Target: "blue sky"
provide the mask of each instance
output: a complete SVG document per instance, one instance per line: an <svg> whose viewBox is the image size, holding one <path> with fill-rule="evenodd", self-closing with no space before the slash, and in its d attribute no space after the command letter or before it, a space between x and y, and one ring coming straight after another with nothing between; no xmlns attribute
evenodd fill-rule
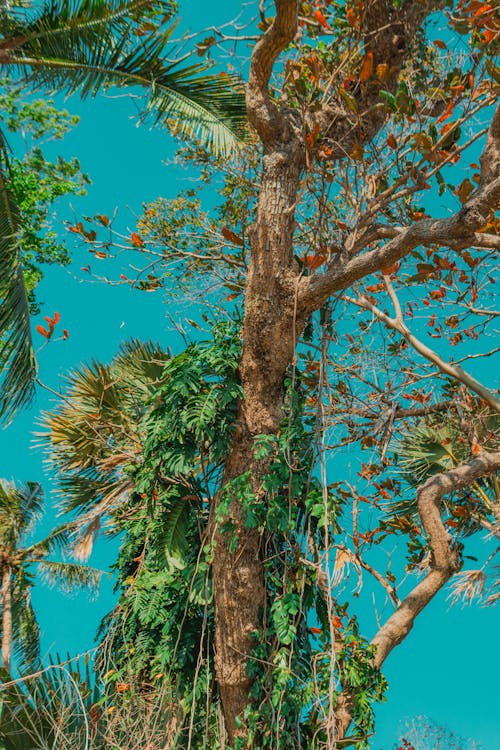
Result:
<svg viewBox="0 0 500 750"><path fill-rule="evenodd" d="M418 619L413 632L388 660L385 671L389 684L388 701L377 710L378 730L372 748L392 748L403 720L424 714L481 743L485 750L496 750L500 745L500 720L496 679L500 665L496 646L499 623L498 609L449 608L442 593ZM117 97L80 102L74 98L65 106L81 117L80 125L52 150L67 155L77 155L93 181L87 197L72 201L77 214L111 214L118 207L121 227L134 227L133 212L139 212L142 203L160 196L174 196L187 178L185 171L163 163L174 155L174 142L165 130L135 125L135 103L122 94ZM65 342L52 342L40 352L40 378L55 390L62 375L92 357L109 360L123 340L132 336L157 339L177 352L183 343L167 321L167 312L182 315L182 310L166 308L160 294L143 294L128 288L91 284L79 269L89 261L87 250L78 248L70 269L49 269L38 294L45 304L42 315L61 312L61 326L68 329L71 337ZM113 603L112 582L106 575L98 599L92 602L85 595L69 598L41 586L36 588L33 598L43 630L43 648L46 653L75 654L92 647L97 624ZM46 490L49 509L43 531L49 529L53 518L53 486L43 462L43 453L31 446L38 413L50 405L52 396L40 390L32 409L21 414L10 427L0 433L0 476L10 479L42 481ZM215 8L196 0L190 6L190 23L198 28L231 16L231 3L219 3ZM116 542L100 542L91 563L106 570L113 558ZM68 205L58 211L58 221L74 219ZM363 619L368 623L371 617L369 601Z"/></svg>

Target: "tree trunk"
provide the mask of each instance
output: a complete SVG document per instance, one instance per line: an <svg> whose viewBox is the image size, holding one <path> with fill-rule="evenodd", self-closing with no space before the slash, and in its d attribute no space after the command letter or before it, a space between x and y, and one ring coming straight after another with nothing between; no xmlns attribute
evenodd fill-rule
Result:
<svg viewBox="0 0 500 750"><path fill-rule="evenodd" d="M1 587L2 609L2 632L1 655L1 660L2 668L10 672L12 645L12 601L11 578L11 570L9 564L4 564L2 571L2 583Z"/></svg>
<svg viewBox="0 0 500 750"><path fill-rule="evenodd" d="M295 316L295 300L298 271L293 256L294 209L297 196L302 153L293 142L264 157L261 189L255 224L250 229L251 257L246 294L240 374L245 397L240 404L231 448L226 461L222 490L230 481L250 470L252 492L264 502L261 486L269 461L256 460L253 450L254 439L259 434L275 435L279 432L283 418L284 375L293 358L295 345L305 322ZM266 594L260 550L261 536L258 530L245 528L244 509L240 500L233 496L226 519L232 524L231 533L222 533L212 517L213 538L215 543L213 574L216 632L215 641L217 678L222 700L227 731L231 744L237 736L246 736L244 721L237 727L236 718L242 714L249 701L249 693L252 683L246 671L248 657L256 644L255 635L261 626ZM231 552L228 545L234 533L239 541L235 550Z"/></svg>

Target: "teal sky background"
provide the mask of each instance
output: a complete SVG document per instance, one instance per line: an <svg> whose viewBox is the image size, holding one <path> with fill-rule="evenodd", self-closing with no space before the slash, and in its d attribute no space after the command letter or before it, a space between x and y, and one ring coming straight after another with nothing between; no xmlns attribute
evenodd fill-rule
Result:
<svg viewBox="0 0 500 750"><path fill-rule="evenodd" d="M385 671L390 686L386 702L377 709L377 733L371 747L392 750L405 720L424 714L462 735L478 741L485 750L497 750L500 746L499 692L497 682L500 665L497 645L500 620L497 608L449 608L443 593L420 616L412 633L388 660ZM82 121L62 142L49 145L48 154L76 155L92 180L87 197L72 200L75 216L67 205L58 208L61 236L65 233L62 222L86 214L111 214L119 207L117 226L134 228L134 212L139 214L142 203L160 196L172 197L196 175L163 163L174 156L175 143L165 130L138 127L134 115L138 105L122 92L81 103L75 96L64 105ZM71 267L48 269L38 295L44 303L41 319L57 310L61 315L60 327L69 329L69 340L51 343L39 352L40 379L56 391L62 375L92 357L109 361L122 341L131 337L156 339L176 352L183 348L182 340L168 321L167 314L182 316L182 307L171 303L167 309L161 294L140 293L125 286L115 287L90 282L80 268L90 262L97 271L101 267L86 249L78 247ZM67 597L42 585L36 587L33 598L43 632L43 653L78 654L91 648L99 620L113 606L112 581L105 574L98 599L92 601L85 595ZM49 407L54 397L40 389L32 408L20 414L10 427L0 432L0 477L22 481L42 481L47 494L48 514L40 533L48 531L55 515L53 484L45 466L43 452L32 448L32 437L40 411ZM197 29L232 18L235 6L226 0L212 5L194 0L189 5L189 18L183 20ZM106 571L115 556L116 541L100 540L90 563ZM361 618L368 630L373 618L369 599ZM102 260L102 270L117 279L120 272ZM485 380L491 380L490 365L485 364ZM65 234L71 247L74 236Z"/></svg>

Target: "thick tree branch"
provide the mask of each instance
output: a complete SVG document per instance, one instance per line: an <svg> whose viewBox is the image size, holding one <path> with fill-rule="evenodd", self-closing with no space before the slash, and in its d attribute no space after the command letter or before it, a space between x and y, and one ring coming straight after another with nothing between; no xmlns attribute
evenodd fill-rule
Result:
<svg viewBox="0 0 500 750"><path fill-rule="evenodd" d="M297 0L275 0L276 16L271 26L257 43L252 53L246 98L248 116L251 124L256 130L265 146L275 143L286 141L288 128L287 121L271 98L269 92L269 82L275 62L278 56L292 41L297 31L298 9Z"/></svg>
<svg viewBox="0 0 500 750"><path fill-rule="evenodd" d="M500 201L500 104L493 118L484 150L481 159L481 173L478 188L464 205L454 216L444 219L424 219L400 230L396 236L384 245L358 256L339 266L337 261L330 263L323 274L318 273L301 280L298 293L298 308L308 314L321 307L332 294L347 288L356 281L370 274L392 265L420 245L424 246L437 245L448 247L459 243L461 247L474 246L479 230L485 225L488 215L499 207Z"/></svg>
<svg viewBox="0 0 500 750"><path fill-rule="evenodd" d="M456 551L453 547L451 538L443 523L440 513L440 504L443 497L466 487L479 478L490 474L500 469L500 452L490 453L482 452L478 457L447 472L431 477L417 492L419 514L429 541L431 556L429 571L424 579L419 582L373 638L372 643L377 648L374 660L375 664L379 669L394 647L403 641L410 631L418 614L424 609L435 595L460 568L460 562Z"/></svg>
<svg viewBox="0 0 500 750"><path fill-rule="evenodd" d="M321 111L315 114L315 119L322 134L322 143L327 143L331 150L331 159L343 158L351 153L355 143L364 144L370 142L387 119L387 113L382 109L375 108L380 102L380 89L395 92L399 78L399 73L414 44L416 31L422 24L430 13L439 8L443 3L435 0L424 0L420 2L404 2L398 10L392 0L372 0L364 4L361 14L361 31L365 53L372 55L374 69L380 64L387 66L388 76L383 83L374 77L361 85L355 93L358 113L349 113L338 98L325 103Z"/></svg>

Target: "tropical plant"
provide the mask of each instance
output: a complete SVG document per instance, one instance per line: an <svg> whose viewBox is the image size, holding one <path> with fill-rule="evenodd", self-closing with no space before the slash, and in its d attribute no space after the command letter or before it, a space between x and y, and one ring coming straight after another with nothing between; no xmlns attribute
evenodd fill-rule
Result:
<svg viewBox="0 0 500 750"><path fill-rule="evenodd" d="M156 407L154 399L163 376L164 367L170 356L158 343L133 340L122 344L119 352L109 365L95 361L69 374L66 378L63 398L52 411L43 415L43 443L50 446L49 460L58 478L61 497L61 511L78 514L79 538L74 548L74 553L83 560L90 554L93 539L100 527L103 516L116 521L127 504L130 492L134 486L130 476L130 471L141 463L147 434L144 427L144 416Z"/></svg>
<svg viewBox="0 0 500 750"><path fill-rule="evenodd" d="M452 12L438 16L449 34L463 34L462 46L433 37L432 14L441 3L371 0L367 3L315 3L275 0L273 19L260 2L259 34L251 56L246 97L249 119L257 137L238 192L224 185L221 219L227 206L231 223L194 221L179 230L183 217L156 202L153 222L146 211L131 244L154 265L150 289L159 287L155 269L166 259L165 279L176 280L173 264L217 274L217 263L238 269L222 277L231 303L245 288L240 347L219 359L222 370L215 371L194 344L165 364L156 408L145 412L144 462L134 460L129 471L133 489L123 507L124 545L119 565L121 603L105 626L118 671L136 656L142 679L177 679L182 686L184 745L276 750L282 748L367 747L374 730L374 702L383 699L385 683L381 670L388 656L409 635L418 617L465 564L467 537L460 524L447 523L456 500L499 470L500 454L465 428L480 408L500 413L499 395L469 372L458 352L468 342L476 342L475 357L495 354L487 335L497 315L492 300L495 251L499 247L500 109L493 113L500 75L492 54L500 32L497 13L489 4L455 2ZM458 420L465 438L457 465L436 462L437 471L414 487L418 516L388 518L382 503L399 497L406 487L392 460L391 440L420 418L440 414ZM361 634L355 609L367 575L380 586L370 642ZM188 162L219 182L221 165L197 149ZM404 536L409 556L392 555L396 533ZM91 245L102 229L86 232L82 224L74 229ZM214 713L223 716L221 737L210 735ZM460 173L467 154L471 178ZM247 187L251 168L258 184ZM189 638L182 639L183 612ZM182 206L196 213L197 201ZM410 588L407 574L417 573Z"/></svg>
<svg viewBox="0 0 500 750"><path fill-rule="evenodd" d="M71 591L79 588L93 590L97 587L101 573L93 568L74 563L49 559L53 553L64 549L68 544L70 530L66 524L57 528L40 541L31 543L29 539L36 524L42 516L43 504L43 493L40 484L32 482L18 486L0 481L0 518L1 626L2 668L11 673L13 654L20 671L37 666L39 659L39 629L36 616L31 603L31 589L36 584L35 573L50 585L56 585L66 591Z"/></svg>
<svg viewBox="0 0 500 750"><path fill-rule="evenodd" d="M227 155L245 138L246 126L243 92L231 76L207 72L209 65L203 61L186 64L175 60L176 49L169 44L176 25L172 20L176 5L169 0L93 0L74 3L69 0L49 0L40 9L26 8L24 4L3 4L0 66L32 89L56 90L68 94L79 92L81 96L94 95L112 86L145 89L147 96L142 117L148 116L173 128L176 133L186 138L196 138L220 155Z"/></svg>
<svg viewBox="0 0 500 750"><path fill-rule="evenodd" d="M11 681L6 671L0 670L3 685L0 682L0 746L5 750L57 750L68 747L78 750L88 749L103 750L102 736L98 733L99 718L101 713L98 707L100 697L98 687L92 676L88 658L84 664L68 659L64 662L56 655L51 665L40 669L38 673L16 681Z"/></svg>

